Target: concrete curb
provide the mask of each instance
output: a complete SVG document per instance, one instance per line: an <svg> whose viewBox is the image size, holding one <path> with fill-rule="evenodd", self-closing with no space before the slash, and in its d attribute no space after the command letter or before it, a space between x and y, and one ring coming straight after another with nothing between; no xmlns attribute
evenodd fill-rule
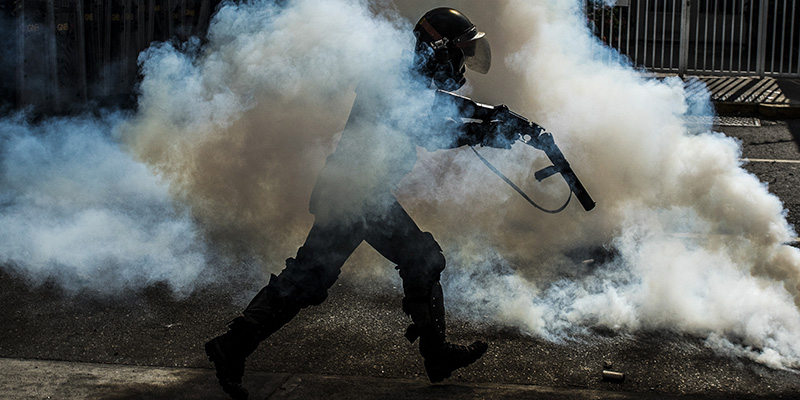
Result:
<svg viewBox="0 0 800 400"><path fill-rule="evenodd" d="M713 102L717 114L721 116L754 116L766 118L785 119L789 119L800 118L800 104L784 104L728 102L718 101L720 102Z"/></svg>

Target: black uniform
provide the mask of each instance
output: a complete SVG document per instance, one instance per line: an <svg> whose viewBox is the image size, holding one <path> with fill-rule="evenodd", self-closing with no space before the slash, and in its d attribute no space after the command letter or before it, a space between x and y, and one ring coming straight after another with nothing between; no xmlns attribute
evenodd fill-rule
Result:
<svg viewBox="0 0 800 400"><path fill-rule="evenodd" d="M446 263L441 249L430 233L422 232L392 194L401 179L414 168L418 145L431 150L477 144L508 148L512 141L501 133L492 117L506 108L481 105L463 97L419 84L434 82L438 88L457 88L464 84L464 65L472 65L477 72L487 73L491 54L483 35L464 15L450 8L437 8L426 13L414 29L417 40L414 66L405 78L383 73L385 80L361 83L349 118L335 151L328 159L317 181L311 197L310 210L316 219L304 244L279 275L272 275L268 284L254 298L240 316L232 321L228 332L206 343L205 350L215 367L222 389L236 399L246 399L249 395L241 383L246 357L266 338L292 319L304 307L321 304L327 297L327 291L337 279L345 261L364 240L397 266L404 288L403 310L413 319L405 336L412 342L418 340L430 382L438 382L450 376L453 371L470 364L483 355L489 345L478 340L467 347L446 342L442 289L439 280Z"/></svg>
<svg viewBox="0 0 800 400"><path fill-rule="evenodd" d="M243 313L245 321L261 328L265 337L293 318L301 308L322 303L327 297L327 290L334 284L344 263L363 240L396 265L403 282L405 296L404 309L420 327L441 322L442 335L444 310L442 306L432 308L432 304L441 303L440 275L445 267L445 259L438 244L430 233L421 231L392 194L399 182L415 166L417 145L432 150L486 142L496 130L489 120L483 123L463 123L462 119L476 121L489 116L494 108L475 104L468 99L430 88L430 100L417 93L411 101L423 102L429 100L428 112L408 121L399 121L421 107L399 99L383 87L361 84L357 90L356 100L336 150L328 159L312 193L310 211L316 218L305 243L295 257L287 260L286 268L258 293Z"/></svg>

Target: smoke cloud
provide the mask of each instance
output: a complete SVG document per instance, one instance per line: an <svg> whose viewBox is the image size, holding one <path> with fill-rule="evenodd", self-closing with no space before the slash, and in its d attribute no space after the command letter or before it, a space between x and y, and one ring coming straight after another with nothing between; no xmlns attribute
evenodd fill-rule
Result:
<svg viewBox="0 0 800 400"><path fill-rule="evenodd" d="M147 168L121 149L113 133L115 125L123 116L119 114L109 114L101 118L63 118L37 123L28 122L22 113L0 119L0 184L2 190L0 204L0 265L24 273L36 285L52 279L73 294L85 289L104 295L127 293L131 289L158 282L168 282L177 294L189 294L200 281L207 262L206 247L193 222L185 210L175 207L168 194L167 185L155 177Z"/></svg>
<svg viewBox="0 0 800 400"><path fill-rule="evenodd" d="M535 210L487 169L468 149L417 152L418 162L395 193L423 230L433 232L449 261L443 278L449 310L467 318L480 315L483 322L508 326L556 340L595 326L625 332L655 329L689 333L706 338L710 346L776 367L800 366L800 251L783 244L794 236L781 203L758 179L741 168L739 144L733 139L687 122L687 117L712 113L708 96L689 98L680 79L657 79L642 72L593 37L580 13L581 1L451 1L488 35L494 55L492 71L486 76L467 75L471 83L462 91L483 103L504 104L548 128L599 206L589 214L573 203L562 214L546 215ZM229 270L257 268L277 273L300 245L314 220L307 207L315 180L340 138L360 80L393 79L407 65L413 24L431 6L423 1L298 0L290 2L255 1L224 5L212 20L207 43L156 44L139 56L143 76L136 113L93 119L62 119L32 126L19 117L3 119L2 219L4 225L0 261L35 277L60 277L81 287L129 287L165 280L178 290L191 291L219 258ZM482 154L545 206L555 208L569 196L567 186L557 176L536 184L532 172L547 165L543 153L518 143L510 150L481 149ZM345 267L348 278L397 279L394 269L372 251L361 249ZM375 179L375 170L354 171L354 179ZM421 101L403 108L412 122ZM381 151L369 157L382 160L391 153ZM395 88L409 82L391 81Z"/></svg>
<svg viewBox="0 0 800 400"><path fill-rule="evenodd" d="M535 213L494 179L473 169L428 167L426 171L442 171L446 190L437 189L440 196L419 196L417 201L435 212L442 234L469 231L462 239L447 237L449 245L461 249L454 261L467 272L452 277L448 293L473 306L465 315L487 307L494 309L496 321L510 323L534 333L557 338L586 326L601 326L616 330L667 329L704 336L714 347L731 349L773 366L797 366L798 292L800 258L797 249L784 245L795 233L787 223L781 202L767 191L766 186L741 168L739 143L709 130L687 125L687 116L709 115L708 98L688 98L680 79L657 80L634 70L626 61L594 39L583 25L577 2L506 2L499 13L474 15L497 15L497 25L476 23L492 33L493 41L509 45L501 78L515 82L521 95L509 105L549 128L600 206L586 215L576 206L554 217ZM530 182L535 156L516 148L510 153L492 155L494 161L518 182ZM587 265L580 263L576 250L601 246L613 250L617 257ZM531 187L534 199L566 197L565 187ZM449 202L463 201L468 192L479 205L447 207ZM475 85L474 96L479 99L495 85L488 81L486 86ZM468 210L472 228L464 228L464 210ZM461 183L466 180L482 182L474 187ZM475 241L465 245L471 231ZM469 2L462 5L469 16Z"/></svg>

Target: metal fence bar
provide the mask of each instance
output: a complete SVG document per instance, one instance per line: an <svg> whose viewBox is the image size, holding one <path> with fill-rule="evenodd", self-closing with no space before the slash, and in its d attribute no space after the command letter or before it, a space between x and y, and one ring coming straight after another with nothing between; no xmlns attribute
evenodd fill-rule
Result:
<svg viewBox="0 0 800 400"><path fill-rule="evenodd" d="M716 62L717 38L717 29L718 19L716 13L714 14L713 23L712 44L711 67L711 71L716 71L715 66L716 66ZM715 12L718 8L718 1L720 0L715 0L714 5Z"/></svg>
<svg viewBox="0 0 800 400"><path fill-rule="evenodd" d="M700 28L699 30L700 22L699 4L698 3L696 18L695 40L694 45L695 49L694 58L694 66L696 69L698 65L699 55L699 44L700 42L699 37ZM687 26L687 32L691 28Z"/></svg>
<svg viewBox="0 0 800 400"><path fill-rule="evenodd" d="M744 19L744 0L742 0L740 11L739 33L738 62L738 71L743 71L742 64L742 49L743 43Z"/></svg>
<svg viewBox="0 0 800 400"><path fill-rule="evenodd" d="M676 32L677 30L679 34L679 26L676 27L676 21L679 20L678 17L679 13L678 4L684 2L684 0L673 0L670 6L672 15L671 14L670 31L670 62L671 68L675 70L679 70L679 65L677 65L675 60L676 50L677 49L679 51L680 42L678 40L677 45L678 46L676 49Z"/></svg>
<svg viewBox="0 0 800 400"><path fill-rule="evenodd" d="M789 72L793 72L791 66L793 59L794 42L795 24L795 20L793 17L791 21L790 34L790 40L788 60L789 60ZM792 11L790 15L796 15L796 1L792 0Z"/></svg>
<svg viewBox="0 0 800 400"><path fill-rule="evenodd" d="M83 0L77 0L74 5L75 9L77 36L76 42L78 55L77 57L78 69L77 74L78 81L79 99L82 101L86 101L88 97L86 51L86 35L84 27L84 9Z"/></svg>
<svg viewBox="0 0 800 400"><path fill-rule="evenodd" d="M709 7L708 5L710 0L706 0L706 9L704 25L704 39L708 37L708 24L709 26L708 19L709 14L708 11ZM708 53L708 41L703 39L703 53L704 55ZM707 57L703 57L703 69L707 69L707 63L708 59Z"/></svg>
<svg viewBox="0 0 800 400"><path fill-rule="evenodd" d="M656 35L660 37L661 52L659 62L660 67L665 69L669 69L669 66L665 64L666 32L666 0L662 0L661 10L660 11L656 0L656 10L661 13L661 29ZM658 21L654 19L654 28L658 28ZM656 42L654 42L654 57L655 55L655 46Z"/></svg>
<svg viewBox="0 0 800 400"><path fill-rule="evenodd" d="M48 70L48 81L53 86L51 92L47 93L49 96L48 106L55 108L59 106L61 93L56 85L58 75L57 50L55 36L51 34L45 36L46 49L47 53L45 57ZM56 33L55 16L55 9L54 0L47 0L46 5L46 17L45 26L48 32Z"/></svg>
<svg viewBox="0 0 800 400"><path fill-rule="evenodd" d="M586 0L592 2L589 15L596 25L596 33L610 46L631 57L634 63L656 71L718 75L800 76L800 54L798 32L800 28L797 0L629 0L616 7L605 6L593 0Z"/></svg>
<svg viewBox="0 0 800 400"><path fill-rule="evenodd" d="M630 18L632 6L628 5L627 9L628 13L627 17L626 38L626 49L625 53L629 55L630 43L630 36L631 18Z"/></svg>
<svg viewBox="0 0 800 400"><path fill-rule="evenodd" d="M765 62L767 27L766 23L759 23L756 63L756 74L763 76L765 72ZM759 22L762 22L766 20L768 5L768 0L761 0L759 12Z"/></svg>
<svg viewBox="0 0 800 400"><path fill-rule="evenodd" d="M619 12L619 19L617 37L617 49L621 49L622 29L622 10L620 7ZM629 11L629 6L628 9Z"/></svg>
<svg viewBox="0 0 800 400"><path fill-rule="evenodd" d="M795 71L799 77L800 75L800 49L798 49L797 54L797 63L795 64L797 67L797 71ZM794 37L794 30L792 30L792 37ZM797 15L796 11L791 14L793 15ZM798 45L800 45L800 38L798 41ZM795 19L791 20L794 21L794 20Z"/></svg>
<svg viewBox="0 0 800 400"><path fill-rule="evenodd" d="M781 58L778 64L780 67L779 73L783 73L783 53L786 48L786 34L781 39ZM786 33L786 0L783 3L783 19L781 22L782 31ZM776 1L775 6L777 7L778 3ZM777 27L778 25L776 22L775 26Z"/></svg>
<svg viewBox="0 0 800 400"><path fill-rule="evenodd" d="M636 3L637 7L636 14L636 26L634 38L634 47L635 45L634 54L634 61L638 63L639 43L639 26L640 28L639 22L640 20L639 15L640 6L639 8L640 3L638 0Z"/></svg>
<svg viewBox="0 0 800 400"><path fill-rule="evenodd" d="M648 63L647 60L648 49L647 48L647 39L649 35L648 25L649 19L649 0L645 0L644 17L644 27L645 37L643 37L643 47L642 51L643 55L643 58L645 65L653 65L652 63Z"/></svg>
<svg viewBox="0 0 800 400"><path fill-rule="evenodd" d="M773 22L772 39L771 41L772 45L771 52L772 58L771 56L770 72L775 72L775 58L776 52L777 34L777 30L778 22L776 17ZM778 2L773 0L774 2L774 14L777 18Z"/></svg>
<svg viewBox="0 0 800 400"><path fill-rule="evenodd" d="M658 35L658 0L653 0L652 31L652 36L651 61L653 65L657 65L663 69L663 64L657 64L657 59ZM662 48L663 46L663 37L662 39Z"/></svg>
<svg viewBox="0 0 800 400"><path fill-rule="evenodd" d="M734 31L733 22L733 15L735 11L735 4L734 9L730 10L731 14L731 25L727 27L730 29L731 36L730 39L730 52L728 62L728 70L733 72L733 45L734 47L733 36ZM723 11L724 18L722 21L722 32L723 40L725 40L725 26L728 22L728 2L725 2L725 11ZM725 48L725 44L723 42L723 49Z"/></svg>
<svg viewBox="0 0 800 400"><path fill-rule="evenodd" d="M726 29L727 21L727 6L728 2L723 0L722 3L722 27L720 35L721 42L720 47L721 45L720 54L720 71L725 69L724 63L725 59L724 55L725 49Z"/></svg>
<svg viewBox="0 0 800 400"><path fill-rule="evenodd" d="M748 48L747 69L751 71L752 50L754 46L752 45L753 31L753 19L755 14L754 11L754 2L750 1L750 20L748 26Z"/></svg>
<svg viewBox="0 0 800 400"><path fill-rule="evenodd" d="M25 101L24 96L25 78L24 68L26 40L25 13L25 0L20 0L16 5L17 18L16 25L16 36L20 39L17 41L16 76L16 94L15 99L17 104L24 104Z"/></svg>
<svg viewBox="0 0 800 400"><path fill-rule="evenodd" d="M600 7L600 36L601 38L605 38L605 7Z"/></svg>
<svg viewBox="0 0 800 400"><path fill-rule="evenodd" d="M679 53L679 73L682 74L686 73L688 67L689 37L689 29L691 22L689 17L692 9L690 1L681 1L681 13Z"/></svg>
<svg viewBox="0 0 800 400"><path fill-rule="evenodd" d="M31 107L38 113L59 113L76 111L89 100L100 104L119 105L129 101L137 73L137 55L154 40L173 40L190 35L204 35L215 8L223 0L7 0L0 9L4 23L7 14L11 18L9 26L15 33L2 36L11 67L2 70L8 78L0 82L0 103L6 102L13 107Z"/></svg>
<svg viewBox="0 0 800 400"><path fill-rule="evenodd" d="M675 35L675 17L676 13L675 0L673 0L672 5L672 12L671 27L670 31L671 35L670 42L670 64L673 68L674 66Z"/></svg>

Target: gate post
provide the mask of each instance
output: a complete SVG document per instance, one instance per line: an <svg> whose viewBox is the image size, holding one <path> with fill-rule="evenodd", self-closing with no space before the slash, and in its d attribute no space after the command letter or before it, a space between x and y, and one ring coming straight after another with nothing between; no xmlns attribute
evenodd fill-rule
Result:
<svg viewBox="0 0 800 400"><path fill-rule="evenodd" d="M760 2L758 24L757 52L756 69L758 76L763 77L765 76L766 55L767 17L769 0L761 0Z"/></svg>
<svg viewBox="0 0 800 400"><path fill-rule="evenodd" d="M25 51L26 41L25 16L25 0L20 0L15 4L16 30L17 35L16 72L15 102L16 107L22 107L26 99L24 90L25 86Z"/></svg>
<svg viewBox="0 0 800 400"><path fill-rule="evenodd" d="M687 70L688 66L689 41L690 31L691 0L681 0L681 17L680 34L679 57L679 70L678 72L680 76L684 76Z"/></svg>
<svg viewBox="0 0 800 400"><path fill-rule="evenodd" d="M58 66L57 49L55 37L56 32L55 15L55 7L54 0L47 0L45 7L45 20L44 24L45 30L44 41L46 48L44 56L45 64L47 67L47 86L50 91L49 96L45 93L45 99L44 104L37 104L50 112L54 110L61 111L62 105L61 92L58 85Z"/></svg>
<svg viewBox="0 0 800 400"><path fill-rule="evenodd" d="M77 49L78 98L85 103L88 97L87 73L86 60L86 36L84 26L85 21L83 0L76 0L74 6L76 18L76 23L77 41L76 45Z"/></svg>

